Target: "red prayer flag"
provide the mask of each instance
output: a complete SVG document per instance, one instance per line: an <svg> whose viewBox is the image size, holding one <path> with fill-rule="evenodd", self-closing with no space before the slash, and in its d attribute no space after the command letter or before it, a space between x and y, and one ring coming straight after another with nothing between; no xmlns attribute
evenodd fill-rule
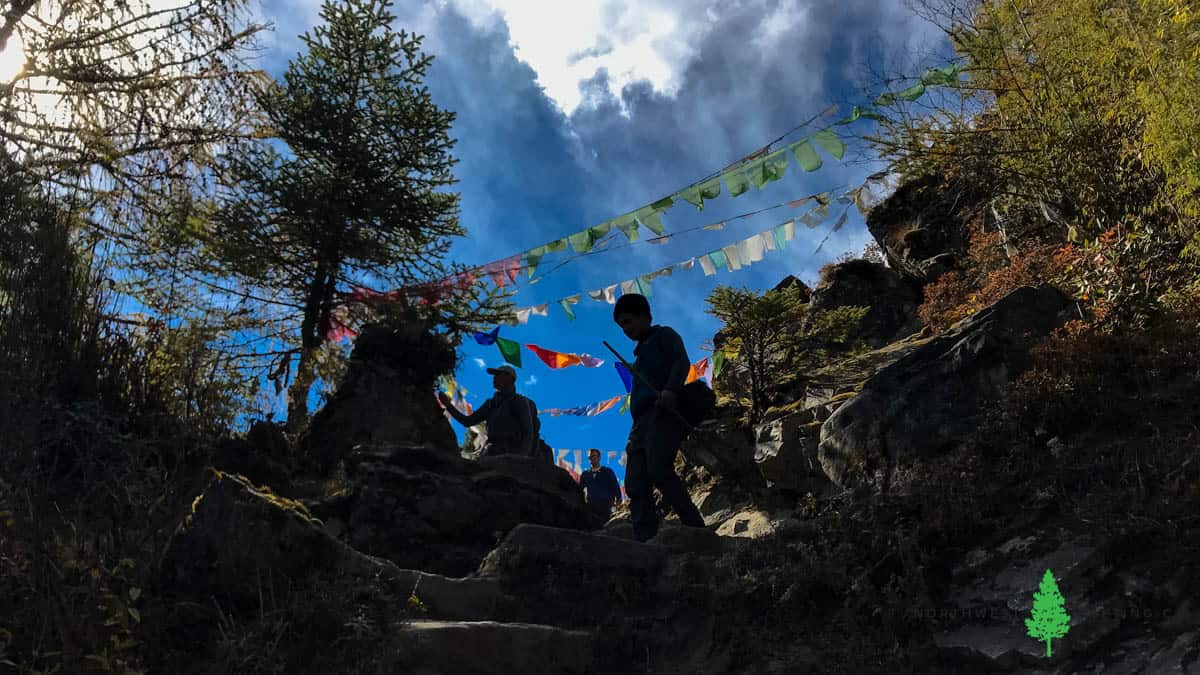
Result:
<svg viewBox="0 0 1200 675"><path fill-rule="evenodd" d="M573 365L580 365L582 361L579 356L572 354L567 354L545 349L533 344L526 344L525 346L532 351L549 367L553 369L557 369Z"/></svg>

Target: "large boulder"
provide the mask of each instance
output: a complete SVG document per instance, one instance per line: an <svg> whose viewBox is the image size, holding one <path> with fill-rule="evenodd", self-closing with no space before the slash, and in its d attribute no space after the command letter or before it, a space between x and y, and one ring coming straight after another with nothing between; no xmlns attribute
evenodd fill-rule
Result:
<svg viewBox="0 0 1200 675"><path fill-rule="evenodd" d="M367 325L357 338L347 372L329 403L315 414L308 429L301 435L300 444L306 456L316 459L326 474L357 445L426 445L448 453L459 453L455 434L432 394L437 379L442 373L452 372L456 358L453 346L419 322L414 321L393 326Z"/></svg>
<svg viewBox="0 0 1200 675"><path fill-rule="evenodd" d="M314 584L364 588L376 586L396 591L402 599L415 592L432 616L444 618L490 618L507 611L511 603L496 584L482 579L454 579L399 567L387 561L365 555L332 536L303 504L255 487L241 477L213 470L190 512L170 542L162 563L161 578L168 593L218 602L225 608L259 610L264 597L283 604L289 596L308 591Z"/></svg>
<svg viewBox="0 0 1200 675"><path fill-rule="evenodd" d="M821 280L812 294L809 316L814 317L828 311L844 307L870 307L855 335L874 347L879 347L919 329L916 312L922 300L919 287L885 265L860 258L835 265L823 272Z"/></svg>
<svg viewBox="0 0 1200 675"><path fill-rule="evenodd" d="M681 453L688 463L703 467L712 474L739 487L742 491L754 495L767 486L754 463L755 447L753 433L736 419L728 418L703 425L691 433L681 446Z"/></svg>
<svg viewBox="0 0 1200 675"><path fill-rule="evenodd" d="M934 280L943 273L959 266L964 258L969 236L967 226L970 213L980 202L980 195L969 191L965 193L945 189L941 176L926 176L903 184L886 200L870 212L866 220L868 229L882 249L889 266L908 279L922 285Z"/></svg>
<svg viewBox="0 0 1200 675"><path fill-rule="evenodd" d="M772 488L800 493L811 492L818 495L828 492L832 485L829 479L822 470L817 457L818 444L822 420L818 408L807 408L774 417L768 416L763 422L755 427L756 441L754 453L754 461L761 475Z"/></svg>
<svg viewBox="0 0 1200 675"><path fill-rule="evenodd" d="M531 523L584 530L592 527L579 486L565 470L548 462L520 456L496 456L474 461L423 446L358 449L346 461L351 488L341 497L312 505L313 510L327 520L338 522L348 542L360 551L389 559L402 566L457 576L469 574L505 534L520 523Z"/></svg>
<svg viewBox="0 0 1200 675"><path fill-rule="evenodd" d="M1031 345L1061 323L1068 299L1053 287L1022 287L980 312L964 320L866 380L859 394L839 407L821 428L818 456L823 470L837 485L886 487L896 460L915 456L930 456L945 451L975 431L983 405L998 398L1009 381L1028 366Z"/></svg>
<svg viewBox="0 0 1200 675"><path fill-rule="evenodd" d="M218 469L243 476L256 485L269 487L276 493L287 495L293 494L293 482L287 467L290 463L290 450L286 436L280 426L263 421L255 421L245 436L225 438L216 443L210 463Z"/></svg>

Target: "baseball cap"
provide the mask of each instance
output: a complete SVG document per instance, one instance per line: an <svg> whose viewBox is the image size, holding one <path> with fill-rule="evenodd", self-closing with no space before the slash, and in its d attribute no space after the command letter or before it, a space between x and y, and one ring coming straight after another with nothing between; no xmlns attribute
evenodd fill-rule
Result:
<svg viewBox="0 0 1200 675"><path fill-rule="evenodd" d="M488 368L486 372L489 374L494 375L498 374L502 372L511 376L514 380L518 378L515 369L510 365L505 364L494 368Z"/></svg>

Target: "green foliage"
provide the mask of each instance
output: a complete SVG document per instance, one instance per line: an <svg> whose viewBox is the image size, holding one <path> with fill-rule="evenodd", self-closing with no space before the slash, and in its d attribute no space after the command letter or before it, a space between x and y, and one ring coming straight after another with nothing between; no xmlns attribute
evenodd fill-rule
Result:
<svg viewBox="0 0 1200 675"><path fill-rule="evenodd" d="M1067 240L1086 248L1110 231L1144 253L1132 273L1142 283L1130 282L1121 271L1093 269L1089 258L1076 261L1065 281L1093 301L1101 285L1111 300L1108 310L1115 321L1141 321L1163 289L1191 272L1167 267L1175 259L1195 260L1200 203L1200 123L1192 112L1200 103L1197 57L1200 51L1200 16L1187 0L1018 0L976 5L970 18L942 11L952 4L922 3L929 13L945 18L959 53L966 58L968 79L958 90L959 97L925 118L889 120L876 145L907 176L941 175L948 193L981 190L992 215L1006 223L1008 241L1024 251ZM1099 276L1112 283L1096 283Z"/></svg>
<svg viewBox="0 0 1200 675"><path fill-rule="evenodd" d="M719 286L709 295L707 312L724 322L720 334L726 342L722 346L728 355L722 381L733 385L735 398L749 397L751 419L758 419L771 403L769 393L772 388L785 381L795 379L796 373L819 368L832 354L845 352L855 346L854 335L869 307L844 307L821 313L812 313L800 286L793 285L759 294L752 290Z"/></svg>
<svg viewBox="0 0 1200 675"><path fill-rule="evenodd" d="M466 233L457 221L458 195L441 189L453 184L450 127L455 115L436 106L422 83L432 59L420 51L421 37L393 29L389 3L355 0L345 3L325 2L320 13L324 23L302 37L307 51L294 58L280 82L261 87L256 98L269 122L273 142L246 143L227 155L218 171L223 190L211 224L200 237L224 270L247 285L298 309L299 336L291 338L300 359L290 393L289 428L295 432L306 418L308 391L317 374L318 353L340 300L339 288L369 280L404 287L438 283L445 279L463 280L442 262L452 238ZM401 297L401 312L475 326L495 317L496 299L469 282L455 285L439 302L422 305L413 297ZM322 375L336 374L335 351L326 353Z"/></svg>

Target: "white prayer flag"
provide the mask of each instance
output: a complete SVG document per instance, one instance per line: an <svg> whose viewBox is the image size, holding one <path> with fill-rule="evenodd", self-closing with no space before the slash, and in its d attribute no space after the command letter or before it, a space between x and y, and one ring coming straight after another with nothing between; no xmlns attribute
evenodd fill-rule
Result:
<svg viewBox="0 0 1200 675"><path fill-rule="evenodd" d="M736 245L730 245L722 248L722 250L726 257L728 267L730 271L736 271L741 269L741 264Z"/></svg>

